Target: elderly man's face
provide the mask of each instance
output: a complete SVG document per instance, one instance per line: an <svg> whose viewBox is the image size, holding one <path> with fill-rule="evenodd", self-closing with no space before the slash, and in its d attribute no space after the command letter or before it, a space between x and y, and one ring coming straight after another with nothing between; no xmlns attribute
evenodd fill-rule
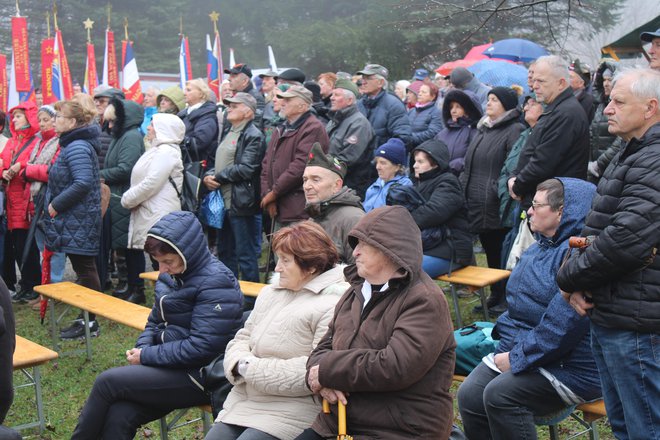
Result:
<svg viewBox="0 0 660 440"><path fill-rule="evenodd" d="M354 101L348 98L346 92L345 94L345 89L333 89L331 97L331 111L337 111L343 109L351 105Z"/></svg>
<svg viewBox="0 0 660 440"><path fill-rule="evenodd" d="M620 137L627 141L635 137L640 138L646 126L647 118L646 120L645 115L648 110L649 99L641 99L634 96L631 91L631 86L634 79L630 76L626 76L617 81L612 90L609 103L603 112L608 118L608 131L612 134Z"/></svg>
<svg viewBox="0 0 660 440"><path fill-rule="evenodd" d="M232 89L237 92L244 90L247 84L245 80L247 78L249 79L245 74L240 73L236 74L229 74L229 83Z"/></svg>
<svg viewBox="0 0 660 440"><path fill-rule="evenodd" d="M300 98L295 97L293 98L281 98L280 101L281 108L280 110L282 114L287 120L292 121L302 114L308 109L308 105Z"/></svg>
<svg viewBox="0 0 660 440"><path fill-rule="evenodd" d="M536 64L533 79L533 88L538 100L546 104L552 103L557 96L565 89L565 80L554 75L550 67L547 63L540 62Z"/></svg>
<svg viewBox="0 0 660 440"><path fill-rule="evenodd" d="M252 113L250 109L244 104L240 103L229 103L227 110L227 120L232 124L239 124L247 120L252 119Z"/></svg>
<svg viewBox="0 0 660 440"><path fill-rule="evenodd" d="M275 77L265 76L262 79L262 92L265 94L269 93L275 88L276 84Z"/></svg>
<svg viewBox="0 0 660 440"><path fill-rule="evenodd" d="M648 52L650 59L649 66L651 69L660 70L660 37L652 39L650 47L647 52Z"/></svg>
<svg viewBox="0 0 660 440"><path fill-rule="evenodd" d="M367 95L371 96L375 96L381 91L383 84L383 80L378 78L374 75L363 75L362 80L362 85L360 88L360 92Z"/></svg>
<svg viewBox="0 0 660 440"><path fill-rule="evenodd" d="M353 251L353 256L355 260L358 275L372 284L381 284L387 281L395 268L393 262L382 252L376 248L366 243L359 241Z"/></svg>
<svg viewBox="0 0 660 440"><path fill-rule="evenodd" d="M303 178L303 187L305 198L307 203L319 203L328 199L342 188L342 180L337 174L325 168L318 166L307 166L304 171Z"/></svg>
<svg viewBox="0 0 660 440"><path fill-rule="evenodd" d="M110 99L111 98L105 97L97 97L99 98L94 98L94 102L99 116L102 116L105 110L109 103Z"/></svg>

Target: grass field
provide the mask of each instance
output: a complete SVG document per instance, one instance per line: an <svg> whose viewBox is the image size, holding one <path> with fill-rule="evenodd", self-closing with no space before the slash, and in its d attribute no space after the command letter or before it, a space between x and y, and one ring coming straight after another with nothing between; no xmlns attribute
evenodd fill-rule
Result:
<svg viewBox="0 0 660 440"><path fill-rule="evenodd" d="M132 347L138 335L137 331L100 318L101 335L93 340L93 361L87 361L84 354L64 356L42 367L42 383L44 403L44 411L47 422L47 430L40 437L36 429L25 430L21 433L27 438L55 440L60 439L68 439L75 425L81 409L97 374L112 367L125 365L125 351ZM38 312L30 310L28 306L14 306L17 333L31 340L47 347L51 346L48 317L43 327L39 322ZM5 422L6 426L13 426L31 421L36 418L36 408L34 404L34 394L31 388L17 390L12 407ZM202 439L204 436L201 422L196 422L170 433L169 439ZM476 320L483 320L483 316L472 314L472 307L478 303L477 296L460 300L464 323L470 323ZM154 422L138 431L137 438L160 439L158 423ZM572 432L578 432L580 427L577 422L566 420L560 424L560 431L563 439ZM598 425L601 439L606 440L614 439L606 421L600 421ZM63 350L84 349L84 340L63 343ZM548 431L546 427L538 427L539 439L549 439ZM15 386L24 382L23 375L17 371L14 375ZM148 304L153 302L153 289L148 285L147 292ZM198 410L188 412L186 418L192 419L198 416ZM443 285L448 301L451 301L448 285ZM68 311L68 317L75 318L77 311ZM455 407L455 418L457 425L461 423ZM456 384L451 391L456 391ZM581 438L588 438L585 434Z"/></svg>

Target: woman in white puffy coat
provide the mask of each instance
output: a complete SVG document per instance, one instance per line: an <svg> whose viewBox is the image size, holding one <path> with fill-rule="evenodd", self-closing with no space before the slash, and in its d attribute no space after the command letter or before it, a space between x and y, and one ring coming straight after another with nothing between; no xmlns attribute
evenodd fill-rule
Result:
<svg viewBox="0 0 660 440"><path fill-rule="evenodd" d="M147 233L151 227L167 214L181 209L180 201L177 192L181 190L183 179L183 167L179 145L183 140L185 133L185 126L179 117L169 114L159 113L154 115L152 122L148 129L154 139L149 150L142 155L134 166L131 174L130 187L122 196L121 203L123 207L131 210L128 234L128 249L143 249Z"/></svg>

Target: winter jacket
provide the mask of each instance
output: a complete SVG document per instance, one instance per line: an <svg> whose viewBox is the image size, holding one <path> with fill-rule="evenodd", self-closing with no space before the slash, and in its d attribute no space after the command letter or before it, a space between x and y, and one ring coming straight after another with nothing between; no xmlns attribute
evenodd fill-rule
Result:
<svg viewBox="0 0 660 440"><path fill-rule="evenodd" d="M344 185L354 190L360 198L364 198L365 192L371 181L373 167L372 163L375 146L374 131L366 117L358 110L356 105L352 105L346 108L328 113L331 117L326 127L330 142L329 153L345 164L347 168Z"/></svg>
<svg viewBox="0 0 660 440"><path fill-rule="evenodd" d="M601 396L600 378L590 347L589 318L581 316L564 300L554 278L568 250L568 237L579 234L595 193L595 186L579 179L561 178L564 188L564 203L559 228L553 237L547 237L537 234L537 241L526 250L512 272L507 284L507 311L498 318L495 330L500 339L496 353L508 352L512 373L517 374L545 369L584 400L591 400Z"/></svg>
<svg viewBox="0 0 660 440"><path fill-rule="evenodd" d="M360 111L370 122L374 130L376 139L375 144L376 146L384 144L388 139L396 137L402 140L406 144L410 143L412 139L412 134L409 120L406 113L405 105L394 95L382 90L379 94L374 97L363 96L358 102L357 106Z"/></svg>
<svg viewBox="0 0 660 440"><path fill-rule="evenodd" d="M408 112L408 117L410 122L412 137L409 150L413 149L425 141L433 138L442 130L443 126L442 116L434 101L422 106L411 108Z"/></svg>
<svg viewBox="0 0 660 440"><path fill-rule="evenodd" d="M59 139L56 134L54 129L44 131L40 131L41 138L38 146L33 149L30 159L22 171L25 175L25 179L30 182L31 189L30 190L33 197L40 189L44 185L48 183L48 170L59 154Z"/></svg>
<svg viewBox="0 0 660 440"><path fill-rule="evenodd" d="M231 184L231 205L229 211L233 216L252 216L260 211L260 177L262 163L266 149L265 136L251 121L245 126L236 143L236 149L233 165L218 171L213 168L208 170L206 174L215 176L215 180L223 185Z"/></svg>
<svg viewBox="0 0 660 440"><path fill-rule="evenodd" d="M324 127L310 112L306 112L291 124L287 123L277 127L273 134L262 163L261 178L261 193L262 199L268 192L273 191L276 196L277 210L277 220L281 223L289 223L307 219L308 215L304 212L305 202L304 193L302 189L302 177L312 145L316 142L320 143L323 151L327 153L329 145L329 140Z"/></svg>
<svg viewBox="0 0 660 440"><path fill-rule="evenodd" d="M180 111L178 115L183 121L186 127L186 134L181 147L185 151L183 156L185 164L189 155L191 161L196 161L207 160L207 164L213 163L219 132L216 105L210 101L206 101L198 108L189 113L187 108Z"/></svg>
<svg viewBox="0 0 660 440"><path fill-rule="evenodd" d="M299 291L292 291L281 286L276 282L263 288L245 325L228 345L224 363L226 376L234 386L224 403L224 408L216 421L257 429L279 439L293 439L310 426L319 410L319 406L305 382L306 364L309 355L326 332L336 303L349 286L344 280L343 267L338 266L312 279ZM233 374L234 369L241 359L248 359L249 363L244 376Z"/></svg>
<svg viewBox="0 0 660 440"><path fill-rule="evenodd" d="M588 124L591 124L592 120L593 120L596 108L595 108L593 95L586 90L587 89L583 89L576 94L575 93L576 98L583 109L587 117Z"/></svg>
<svg viewBox="0 0 660 440"><path fill-rule="evenodd" d="M40 140L38 136L39 129L36 105L30 102L26 102L12 108L9 113L10 117L17 110L24 111L29 127L21 129L14 127L13 120L9 125L12 134L0 156L2 160L2 173L16 163L20 163L21 171L25 168L33 149L38 147ZM6 204L7 228L10 232L15 229L29 229L30 223L29 213L34 209L29 207L31 203L30 184L26 181L24 172L18 172L12 180L8 182L4 181L6 188Z"/></svg>
<svg viewBox="0 0 660 440"><path fill-rule="evenodd" d="M43 223L46 237L45 244L49 250L77 255L96 256L99 250L101 235L101 207L100 182L97 153L100 149L99 135L101 127L96 123L80 127L61 134L60 139L60 154L50 169L48 186L46 191L45 210L51 203L57 214L54 218L46 214Z"/></svg>
<svg viewBox="0 0 660 440"><path fill-rule="evenodd" d="M436 246L430 249L425 249L424 254L452 261L452 267L462 267L470 264L473 258L472 243L472 235L469 230L466 204L461 186L458 179L449 169L449 154L447 146L440 141L430 140L415 148L413 152L422 151L429 155L439 166L421 174L413 180L415 187L426 201L425 204L411 211L411 215L420 229L442 226L444 231L444 239Z"/></svg>
<svg viewBox="0 0 660 440"><path fill-rule="evenodd" d="M359 198L354 191L347 187L342 187L340 191L329 198L319 203L310 204L306 204L305 209L307 213L315 222L322 226L326 233L330 236L336 247L342 262L351 264L354 260L352 253L353 249L348 242L348 234L357 223L365 214Z"/></svg>
<svg viewBox="0 0 660 440"><path fill-rule="evenodd" d="M201 388L199 380L199 369L223 352L242 322L242 295L234 275L210 253L200 224L193 213L178 211L166 215L149 231L148 236L164 241L174 248L184 262L183 273L172 276L161 272L155 286L155 301L144 331L137 339L136 347L141 349L140 360L142 365L187 370L192 381Z"/></svg>
<svg viewBox="0 0 660 440"><path fill-rule="evenodd" d="M355 440L375 439L392 440L411 438L434 440L448 438L453 419L452 397L449 391L455 360L453 330L447 302L441 289L422 270L422 247L420 234L410 234L418 228L411 216L402 205L376 209L363 218L351 232L349 240L353 246L359 241L374 247L388 257L399 267L403 277L389 280L387 290L373 293L366 306L362 291L371 287L358 273L355 265L348 266L344 272L351 286L338 302L327 332L309 358L307 368L319 365L319 381L322 386L348 392L347 424ZM321 436L334 438L337 434L337 406L331 406L331 414L320 413L311 427Z"/></svg>
<svg viewBox="0 0 660 440"><path fill-rule="evenodd" d="M573 94L571 89L567 88L556 97L550 104L546 106L520 155L517 167L513 174L516 178L512 191L523 199L522 204L523 209L527 209L531 204L531 200L538 184L552 177L571 177L586 179L589 150L589 135L587 118L579 103Z"/></svg>
<svg viewBox="0 0 660 440"><path fill-rule="evenodd" d="M501 170L498 182L498 193L500 204L499 212L501 220L502 227L510 228L514 226L514 222L512 217L513 213L514 205L519 204L511 198L508 189L508 180L511 174L515 169L519 160L519 156L533 128L527 128L521 132L519 137L516 141L506 157L504 164Z"/></svg>
<svg viewBox="0 0 660 440"><path fill-rule="evenodd" d="M597 160L606 149L610 147L617 137L609 133L608 128L607 116L604 113L604 109L609 103L609 95L604 95L603 80L602 75L605 70L609 70L613 73L617 71L618 63L611 61L604 61L598 67L595 76L593 90L594 88L594 100L595 112L589 126L590 136L590 150L589 161ZM600 168L601 175L605 168Z"/></svg>
<svg viewBox="0 0 660 440"><path fill-rule="evenodd" d="M376 208L381 207L386 205L386 198L390 188L395 185L403 185L410 186L414 184L406 175L395 175L392 179L386 182L379 178L367 189L363 206L366 213Z"/></svg>
<svg viewBox="0 0 660 440"><path fill-rule="evenodd" d="M100 142L101 148L98 154L99 162L99 169L103 170L104 167L105 157L107 154L110 144L112 141L112 136L108 129L107 122L102 122L100 117L96 120L100 124L102 131L98 138ZM124 92L116 88L112 88L105 91L100 94L95 95L96 98L98 96L111 98L125 99Z"/></svg>
<svg viewBox="0 0 660 440"><path fill-rule="evenodd" d="M660 259L654 255L660 246L660 182L658 176L658 165L660 161L660 123L656 123L639 139L634 138L615 156L599 182L597 194L593 201L591 211L586 218L582 236L595 236L593 243L582 252L574 252L559 272L557 279L559 285L565 292L586 291L591 292L595 306L591 313L591 321L603 327L649 333L660 334Z"/></svg>
<svg viewBox="0 0 660 440"><path fill-rule="evenodd" d="M144 147L142 135L139 130L143 117L143 108L138 104L132 101L113 98L109 104L114 106L116 117L111 133L113 138L105 158L104 167L100 172L100 176L110 188L111 194L109 208L111 212L112 226L111 230L112 244L112 249L126 249L128 242L128 231L130 219L130 211L121 205L121 198L131 185L131 173L135 164L144 151Z"/></svg>
<svg viewBox="0 0 660 440"><path fill-rule="evenodd" d="M472 92L455 89L448 92L444 99L442 107L442 116L444 123L444 128L434 137L446 144L449 150L450 158L449 163L450 169L454 174L458 176L463 172L465 163L465 157L469 145L477 132L476 125L482 117L481 107L476 96ZM453 120L450 113L452 101L458 103L464 108L465 115L456 121Z"/></svg>
<svg viewBox="0 0 660 440"><path fill-rule="evenodd" d="M131 177L131 187L122 195L121 202L123 207L130 210L130 221L128 231L128 248L135 249L143 249L146 238L148 232L155 223L168 213L181 210L181 205L178 194L181 190L183 179L183 167L179 145L184 138L185 129L180 120L174 115L155 114L153 122L156 136L152 143L152 147L139 158L132 170ZM169 118L174 118L178 124L173 124Z"/></svg>
<svg viewBox="0 0 660 440"><path fill-rule="evenodd" d="M12 403L14 394L13 383L13 356L15 349L15 322L10 294L8 289L4 283L4 281L0 281L0 425L4 420L6 415Z"/></svg>
<svg viewBox="0 0 660 440"><path fill-rule="evenodd" d="M521 133L523 126L518 121L520 114L519 110L513 108L493 122L489 122L489 117L485 115L478 125L478 132L471 143L466 154L465 169L461 177L467 203L470 229L474 234L490 230L502 229L502 225L499 213L498 180L506 157Z"/></svg>

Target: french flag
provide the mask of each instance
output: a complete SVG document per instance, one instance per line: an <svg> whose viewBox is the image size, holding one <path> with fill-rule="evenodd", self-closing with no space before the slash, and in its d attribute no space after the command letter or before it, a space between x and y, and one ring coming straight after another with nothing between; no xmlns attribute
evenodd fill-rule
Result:
<svg viewBox="0 0 660 440"><path fill-rule="evenodd" d="M122 88L127 99L140 103L142 103L144 97L141 90L140 80L136 61L133 54L132 43L129 41L124 40L122 43L123 62L122 79Z"/></svg>
<svg viewBox="0 0 660 440"><path fill-rule="evenodd" d="M207 77L208 85L218 98L220 97L219 90L219 83L218 74L219 70L218 61L216 54L211 45L210 37L207 33L206 38L207 62Z"/></svg>
<svg viewBox="0 0 660 440"><path fill-rule="evenodd" d="M189 49L188 38L182 35L181 41L179 57L180 71L180 85L182 90L185 90L185 86L188 81L192 79L192 72L190 60L190 53Z"/></svg>

